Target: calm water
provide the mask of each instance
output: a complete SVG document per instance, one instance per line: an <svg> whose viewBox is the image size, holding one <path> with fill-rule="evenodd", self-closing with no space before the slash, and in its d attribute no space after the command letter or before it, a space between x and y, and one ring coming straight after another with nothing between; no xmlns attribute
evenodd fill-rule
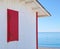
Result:
<svg viewBox="0 0 60 49"><path fill-rule="evenodd" d="M39 32L38 37L38 43L39 47L60 47L60 32Z"/></svg>

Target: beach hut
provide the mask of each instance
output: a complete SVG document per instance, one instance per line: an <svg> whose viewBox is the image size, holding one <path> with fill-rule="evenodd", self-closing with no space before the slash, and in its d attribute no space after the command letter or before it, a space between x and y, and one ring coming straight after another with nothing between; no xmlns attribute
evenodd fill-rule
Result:
<svg viewBox="0 0 60 49"><path fill-rule="evenodd" d="M50 16L50 13L40 4L41 3L37 1L39 0L0 0L0 49L38 49L38 17L41 17Z"/></svg>

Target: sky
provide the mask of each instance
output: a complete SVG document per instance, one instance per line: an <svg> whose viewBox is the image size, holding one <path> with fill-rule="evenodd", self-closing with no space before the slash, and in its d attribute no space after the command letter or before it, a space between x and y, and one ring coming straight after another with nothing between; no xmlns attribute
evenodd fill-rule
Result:
<svg viewBox="0 0 60 49"><path fill-rule="evenodd" d="M51 16L47 17L42 18L44 17L41 18L38 18L38 32L60 32L60 0L39 0L39 1L47 10L48 11L50 12Z"/></svg>

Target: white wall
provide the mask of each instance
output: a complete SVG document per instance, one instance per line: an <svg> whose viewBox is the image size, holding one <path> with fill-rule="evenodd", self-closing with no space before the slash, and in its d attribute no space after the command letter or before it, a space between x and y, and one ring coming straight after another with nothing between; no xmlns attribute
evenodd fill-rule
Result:
<svg viewBox="0 0 60 49"><path fill-rule="evenodd" d="M14 3L11 2L5 3L6 2L2 3L1 1L0 6L0 49L36 49L36 15L30 8L25 5L19 4L18 2ZM19 41L15 41L7 43L7 8L19 11Z"/></svg>

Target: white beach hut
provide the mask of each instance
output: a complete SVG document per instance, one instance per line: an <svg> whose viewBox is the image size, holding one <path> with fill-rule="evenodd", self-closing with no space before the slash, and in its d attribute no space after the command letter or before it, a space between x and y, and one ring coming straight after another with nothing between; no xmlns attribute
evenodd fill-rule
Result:
<svg viewBox="0 0 60 49"><path fill-rule="evenodd" d="M39 0L0 0L0 49L38 49L38 17L41 17L50 16L49 12L47 11L46 10L38 1Z"/></svg>

